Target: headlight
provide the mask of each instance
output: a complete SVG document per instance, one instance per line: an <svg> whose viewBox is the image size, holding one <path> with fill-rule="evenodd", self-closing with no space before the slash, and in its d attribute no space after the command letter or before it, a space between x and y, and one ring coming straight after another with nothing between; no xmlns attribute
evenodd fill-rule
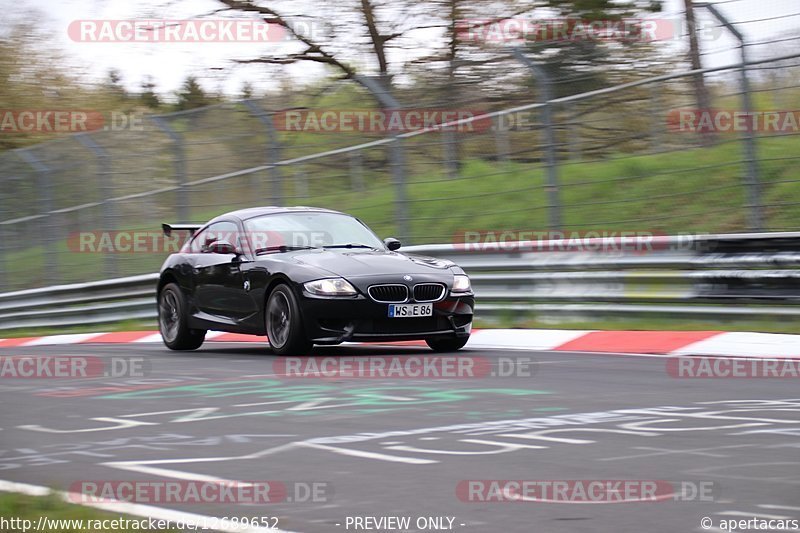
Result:
<svg viewBox="0 0 800 533"><path fill-rule="evenodd" d="M469 277L467 275L459 274L454 275L454 280L452 290L454 292L469 292L471 289L471 285Z"/></svg>
<svg viewBox="0 0 800 533"><path fill-rule="evenodd" d="M312 294L322 296L352 296L357 294L355 288L347 281L341 278L332 278L328 279L324 279L308 282L304 284L305 290Z"/></svg>

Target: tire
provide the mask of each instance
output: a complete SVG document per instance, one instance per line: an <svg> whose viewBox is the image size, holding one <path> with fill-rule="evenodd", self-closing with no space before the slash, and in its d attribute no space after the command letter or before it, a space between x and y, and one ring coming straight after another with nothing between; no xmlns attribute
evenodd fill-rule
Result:
<svg viewBox="0 0 800 533"><path fill-rule="evenodd" d="M159 328L164 344L172 350L195 350L203 344L206 332L205 330L196 330L188 328L188 306L182 291L175 283L169 283L162 288L158 298L158 316Z"/></svg>
<svg viewBox="0 0 800 533"><path fill-rule="evenodd" d="M447 352L456 351L462 348L469 341L469 335L464 337L438 339L426 339L426 342L430 348L436 352Z"/></svg>
<svg viewBox="0 0 800 533"><path fill-rule="evenodd" d="M305 336L300 309L294 292L285 284L279 284L270 294L265 305L265 323L267 335L273 353L280 355L304 355L311 348L312 344Z"/></svg>

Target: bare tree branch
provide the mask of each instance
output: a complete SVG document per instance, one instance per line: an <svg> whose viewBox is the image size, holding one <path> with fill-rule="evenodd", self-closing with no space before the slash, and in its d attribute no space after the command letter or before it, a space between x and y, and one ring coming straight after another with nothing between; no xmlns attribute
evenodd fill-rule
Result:
<svg viewBox="0 0 800 533"><path fill-rule="evenodd" d="M380 34L375 16L374 7L369 0L361 0L361 9L375 53L379 66L381 76L385 76L388 72L388 65L385 50L385 44L388 38Z"/></svg>
<svg viewBox="0 0 800 533"><path fill-rule="evenodd" d="M337 59L330 53L324 50L321 45L312 41L310 37L301 34L280 14L276 11L267 7L256 5L246 0L218 0L232 10L257 13L263 16L265 22L278 25L290 32L292 36L307 46L307 50L301 54L294 54L290 61L285 61L281 58L261 58L249 62L262 63L285 64L304 60L322 63L336 67L344 73L346 78L354 78L356 74L355 69Z"/></svg>

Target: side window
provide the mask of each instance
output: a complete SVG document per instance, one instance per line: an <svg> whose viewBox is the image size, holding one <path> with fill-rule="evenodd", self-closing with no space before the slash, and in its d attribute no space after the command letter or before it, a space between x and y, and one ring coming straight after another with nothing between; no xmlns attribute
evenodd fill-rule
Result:
<svg viewBox="0 0 800 533"><path fill-rule="evenodd" d="M194 235L189 247L189 253L202 253L202 245L205 239L208 234L208 228Z"/></svg>
<svg viewBox="0 0 800 533"><path fill-rule="evenodd" d="M209 245L221 240L227 241L239 248L238 228L235 223L226 221L215 223L209 226L204 230L196 235L191 244L190 249L191 253L207 253Z"/></svg>
<svg viewBox="0 0 800 533"><path fill-rule="evenodd" d="M261 217L256 219L246 220L244 223L246 237L241 240L247 244L253 253L257 250L268 247L273 244L271 237L271 233L267 228L270 226L266 223L269 217Z"/></svg>

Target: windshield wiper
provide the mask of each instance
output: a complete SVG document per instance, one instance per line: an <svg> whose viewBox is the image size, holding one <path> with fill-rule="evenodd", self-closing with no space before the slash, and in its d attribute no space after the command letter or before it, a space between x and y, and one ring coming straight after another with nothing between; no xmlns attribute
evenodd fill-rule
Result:
<svg viewBox="0 0 800 533"><path fill-rule="evenodd" d="M379 249L372 246L356 243L348 243L344 244L326 245L322 247L325 248L365 248L375 250Z"/></svg>
<svg viewBox="0 0 800 533"><path fill-rule="evenodd" d="M255 254L258 255L269 252L276 251L284 252L289 251L311 249L316 249L316 247L310 246L295 246L280 245L276 246L272 246L263 248L256 249Z"/></svg>

